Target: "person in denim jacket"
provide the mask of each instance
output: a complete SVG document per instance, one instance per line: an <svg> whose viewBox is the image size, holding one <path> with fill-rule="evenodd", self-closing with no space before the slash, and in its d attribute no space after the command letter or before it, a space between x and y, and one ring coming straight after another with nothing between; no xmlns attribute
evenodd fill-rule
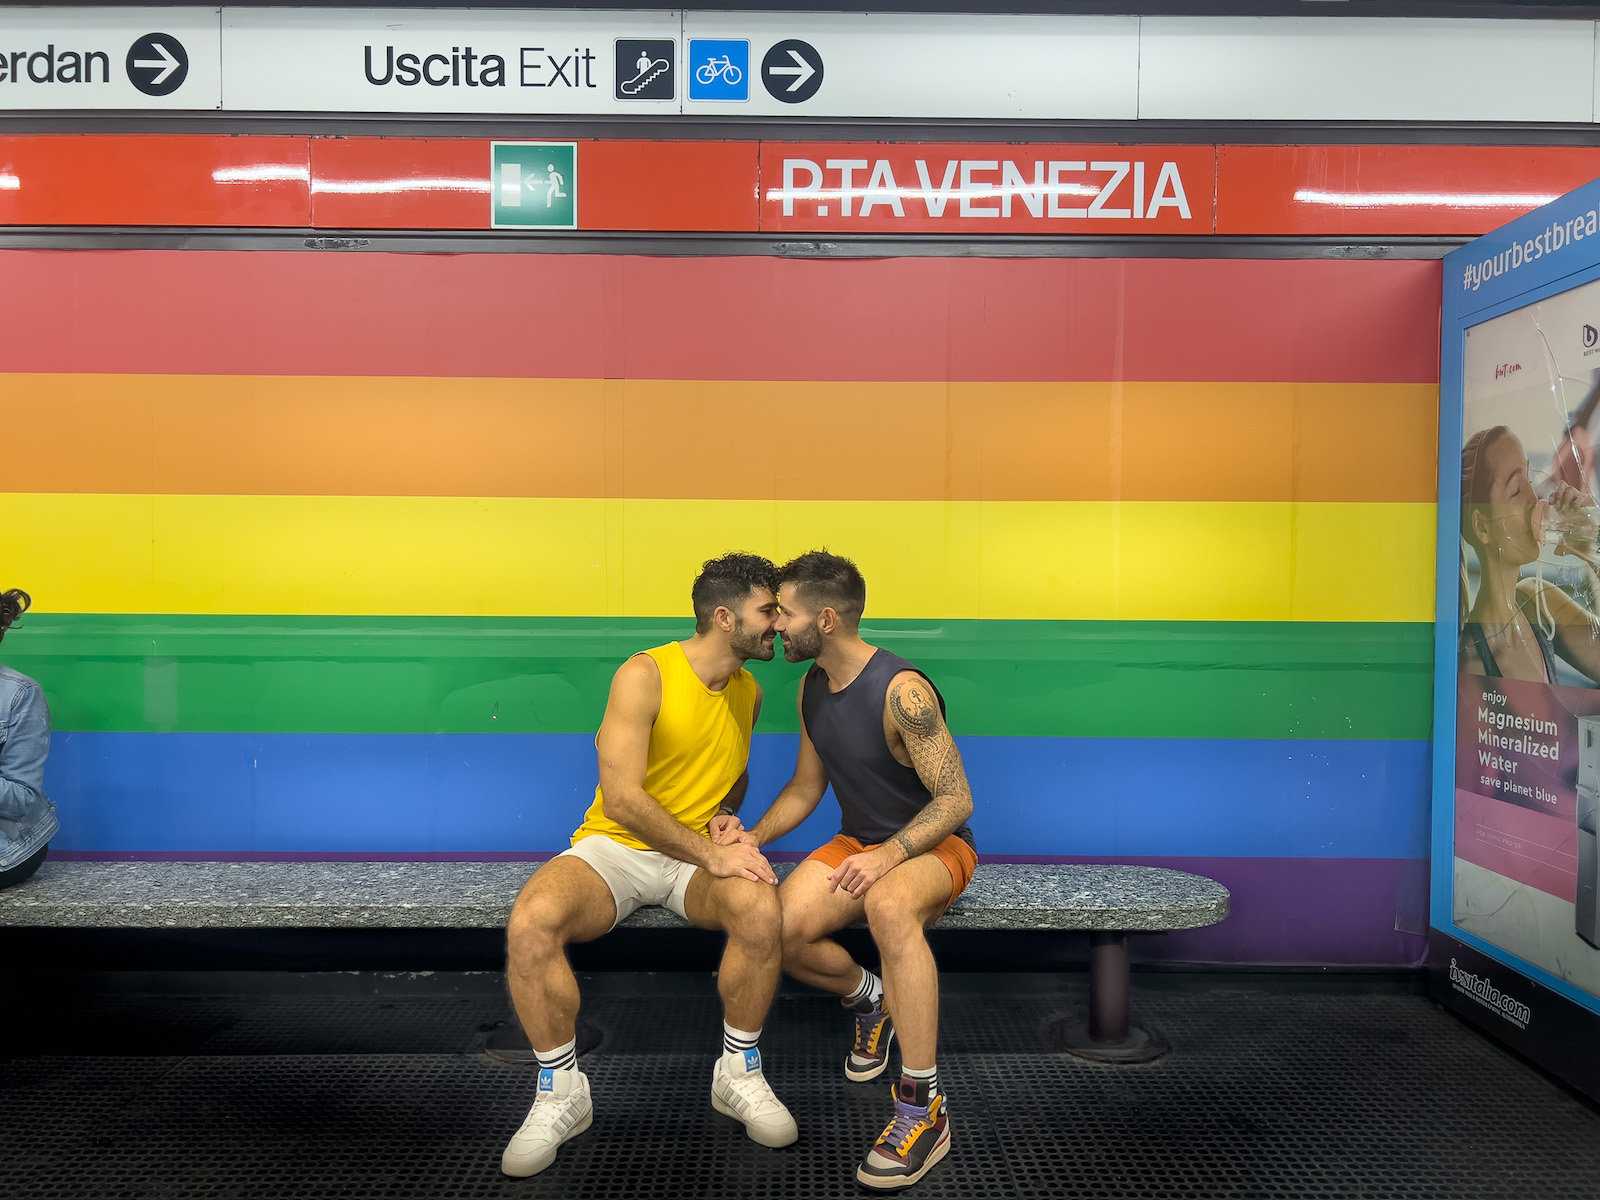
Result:
<svg viewBox="0 0 1600 1200"><path fill-rule="evenodd" d="M43 791L43 774L50 741L50 716L44 695L37 682L0 664L0 889L22 882L34 873L45 858L49 842L58 829L56 810ZM32 603L28 593L15 589L0 593L0 638Z"/></svg>

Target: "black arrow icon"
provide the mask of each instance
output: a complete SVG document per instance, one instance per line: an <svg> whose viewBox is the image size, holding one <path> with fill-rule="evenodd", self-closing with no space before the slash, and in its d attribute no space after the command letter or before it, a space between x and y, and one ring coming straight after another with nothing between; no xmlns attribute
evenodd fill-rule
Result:
<svg viewBox="0 0 1600 1200"><path fill-rule="evenodd" d="M781 102L795 104L810 99L821 88L824 72L822 58L814 46L799 39L787 39L774 44L764 55L762 65L762 81L768 93Z"/></svg>
<svg viewBox="0 0 1600 1200"><path fill-rule="evenodd" d="M166 96L177 90L186 79L189 63L187 52L181 43L173 36L160 32L147 34L137 39L129 49L126 60L126 69L130 83L142 93L152 96Z"/></svg>

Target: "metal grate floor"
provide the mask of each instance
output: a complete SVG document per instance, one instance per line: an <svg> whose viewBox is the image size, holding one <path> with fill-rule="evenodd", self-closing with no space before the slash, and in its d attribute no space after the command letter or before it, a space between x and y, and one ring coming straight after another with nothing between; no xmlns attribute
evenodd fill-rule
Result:
<svg viewBox="0 0 1600 1200"><path fill-rule="evenodd" d="M782 1152L761 1149L707 1106L710 1065L721 1033L715 998L706 994L595 997L585 1010L605 1040L583 1063L596 1092L596 1123L535 1180L504 1180L498 1154L531 1102L532 1072L478 1055L484 1029L505 1011L497 997L114 997L78 1002L26 1026L30 1055L0 1059L0 1191L10 1200L52 1197L338 1198L561 1197L565 1200L859 1197L853 1166L887 1118L887 1086L845 1084L838 1067L848 1032L837 1005L818 996L780 996L763 1043L771 1079L800 1122L802 1142ZM1445 1197L1592 1198L1600 1193L1600 1113L1414 995L1297 994L1235 984L1135 990L1140 1017L1174 1043L1170 1057L1145 1067L1103 1067L1040 1051L1039 1029L1049 1014L1083 1002L1081 979L1049 994L958 992L946 996L941 1078L951 1099L954 1143L950 1158L914 1190L921 1197Z"/></svg>

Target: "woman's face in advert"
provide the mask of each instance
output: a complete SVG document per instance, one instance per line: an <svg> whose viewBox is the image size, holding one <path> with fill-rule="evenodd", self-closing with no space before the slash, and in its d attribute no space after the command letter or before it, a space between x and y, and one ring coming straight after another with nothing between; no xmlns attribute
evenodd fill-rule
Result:
<svg viewBox="0 0 1600 1200"><path fill-rule="evenodd" d="M1482 506L1479 530L1484 534L1483 545L1504 559L1519 564L1530 562L1538 556L1545 506L1535 495L1529 475L1527 459L1522 444L1513 434L1497 438L1486 451L1484 465L1490 479L1488 503Z"/></svg>

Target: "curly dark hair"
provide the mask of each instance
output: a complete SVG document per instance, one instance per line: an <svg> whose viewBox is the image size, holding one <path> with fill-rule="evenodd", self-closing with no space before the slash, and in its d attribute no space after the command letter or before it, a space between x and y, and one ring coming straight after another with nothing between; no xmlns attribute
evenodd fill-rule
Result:
<svg viewBox="0 0 1600 1200"><path fill-rule="evenodd" d="M691 597L696 623L696 633L703 634L709 632L715 609L719 607L735 607L759 587L775 592L777 585L777 569L774 563L761 556L745 553L733 552L705 562L691 589Z"/></svg>
<svg viewBox="0 0 1600 1200"><path fill-rule="evenodd" d="M31 607L31 596L21 589L10 589L0 594L0 638L4 637L5 632Z"/></svg>
<svg viewBox="0 0 1600 1200"><path fill-rule="evenodd" d="M820 549L807 552L786 563L778 573L778 584L792 583L807 603L819 608L832 607L849 628L858 625L864 612L866 601L866 585L862 574L855 564L847 558Z"/></svg>

